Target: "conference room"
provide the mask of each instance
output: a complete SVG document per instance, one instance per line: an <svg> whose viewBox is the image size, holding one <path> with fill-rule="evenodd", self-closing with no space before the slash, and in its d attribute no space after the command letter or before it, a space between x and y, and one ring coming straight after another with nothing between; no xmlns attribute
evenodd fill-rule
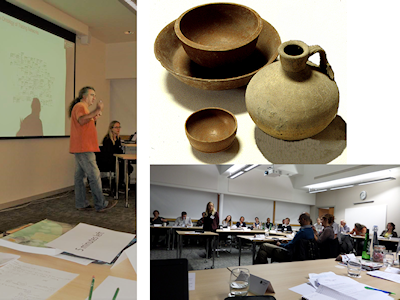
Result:
<svg viewBox="0 0 400 300"><path fill-rule="evenodd" d="M317 218L332 215L340 231L340 224L343 220L352 231L357 222L369 229L372 239L374 226L378 226L378 237L385 230L389 221L397 225L400 221L398 214L399 206L397 199L400 192L398 180L400 170L399 165L274 165L151 165L150 181L150 232L152 240L150 256L151 262L151 280L162 280L163 268L168 266L170 272L176 268L176 278L184 278L183 271L189 274L187 287L175 286L184 293L188 286L190 299L225 299L230 292L229 282L232 270L239 267L250 270L253 279L259 277L266 282L264 293L269 283L275 291L266 293L281 299L297 299L303 296L289 289L306 283L310 273L333 272L338 275L347 275L347 267L335 260L340 253L357 254L353 251L342 251L338 236L351 239L356 244L358 240L364 240L365 236L354 236L340 232L334 236L339 246L336 254L323 259L318 256L301 258L289 255L285 258L269 256L267 262L257 262L261 246L267 244L282 245L291 240L305 227L302 219L308 214L314 226ZM208 231L197 225L209 202L213 203L219 219L218 229ZM358 282L392 292L400 291L393 282L370 276L363 270ZM394 245L397 249L398 239L379 237L380 245ZM292 232L276 230L285 218L289 219ZM211 257L207 255L207 239L214 240ZM174 223L183 212L190 221ZM232 226L221 226L228 215L232 217ZM240 228L238 223L243 216L247 228ZM154 222L154 210L162 222ZM250 284L250 294L257 294L256 290ZM256 227L256 216L260 222L260 227ZM271 227L265 225L270 218ZM167 284L174 284L172 279ZM326 224L326 229L332 225ZM158 239L154 245L154 238Z"/></svg>
<svg viewBox="0 0 400 300"><path fill-rule="evenodd" d="M75 226L81 223L125 235L131 241L136 235L136 136L137 129L136 80L136 7L129 6L125 1L70 1L44 0L30 1L10 0L0 2L0 30L2 38L2 46L0 52L0 73L1 117L0 144L2 172L0 178L2 185L0 193L0 231L6 235L13 233L27 225L34 225L46 220ZM122 141L120 157L112 156L110 164L123 168L129 163L132 172L128 178L119 176L120 190L110 194L111 188L117 189L116 185L118 171L112 173L100 169L103 197L109 204L119 198L115 206L102 214L92 210L77 210L74 189L75 157L70 152L70 119L68 115L68 108L81 89L88 86L92 87L96 97L89 109L92 113L101 102L102 110L95 118L95 136L100 147L110 131L110 124L116 119L112 129ZM73 282L54 294L51 299L61 299L60 293L67 300L88 297L92 275L96 276L94 290L110 275L136 281L136 272L126 260L111 271L110 265L91 264L84 266L50 257L10 250L1 245L0 252L9 252L21 256L20 261L80 274ZM86 180L85 198L93 205L94 193L88 186L92 183Z"/></svg>

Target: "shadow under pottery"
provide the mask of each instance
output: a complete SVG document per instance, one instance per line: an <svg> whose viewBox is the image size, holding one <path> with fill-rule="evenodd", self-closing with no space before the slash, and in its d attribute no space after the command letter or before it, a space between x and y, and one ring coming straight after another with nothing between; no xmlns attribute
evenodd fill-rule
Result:
<svg viewBox="0 0 400 300"><path fill-rule="evenodd" d="M265 158L272 163L281 164L326 164L339 157L346 147L346 123L338 114L333 121L323 131L312 137L297 141L287 141L278 139L268 135L257 127L255 129L255 138L257 146Z"/></svg>
<svg viewBox="0 0 400 300"><path fill-rule="evenodd" d="M240 144L237 138L235 137L234 141L233 141L231 146L227 149L216 153L204 153L199 151L192 147L192 152L195 157L199 160L204 163L211 164L221 164L226 163L230 161L235 158L238 153L240 149Z"/></svg>

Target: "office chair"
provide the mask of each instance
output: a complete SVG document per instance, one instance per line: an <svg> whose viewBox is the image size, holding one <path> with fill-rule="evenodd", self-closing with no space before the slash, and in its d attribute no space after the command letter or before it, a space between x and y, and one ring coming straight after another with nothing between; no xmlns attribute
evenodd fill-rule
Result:
<svg viewBox="0 0 400 300"><path fill-rule="evenodd" d="M113 178L115 178L115 173L112 169L111 164L104 155L104 151L103 153L102 150L103 146L99 146L100 150L100 152L95 152L96 158L96 162L100 171L100 172L107 173L107 175L109 183L109 192L108 190L103 188L103 193L105 192L106 195L113 196L112 181Z"/></svg>

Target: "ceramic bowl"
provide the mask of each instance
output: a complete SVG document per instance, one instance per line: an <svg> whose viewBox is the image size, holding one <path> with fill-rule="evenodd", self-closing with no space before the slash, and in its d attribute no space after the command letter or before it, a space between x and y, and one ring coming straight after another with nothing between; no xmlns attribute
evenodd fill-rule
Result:
<svg viewBox="0 0 400 300"><path fill-rule="evenodd" d="M202 152L212 153L222 151L230 147L235 139L237 128L237 121L234 115L229 111L219 108L210 107L199 110L190 115L186 121L185 126L186 134L192 147Z"/></svg>
<svg viewBox="0 0 400 300"><path fill-rule="evenodd" d="M209 68L198 65L190 59L183 48L182 44L175 34L174 28L175 20L167 25L157 36L154 46L155 57L168 72L180 81L190 86L201 89L210 90L224 90L237 88L246 85L254 75L263 67L270 64L277 58L278 54L277 50L281 42L279 35L275 28L267 21L263 20L263 29L258 39L256 49L249 57L233 66L228 67L218 68L219 73L215 68Z"/></svg>
<svg viewBox="0 0 400 300"><path fill-rule="evenodd" d="M244 59L250 55L254 50L263 26L263 22L261 18L254 10L242 5L227 3L212 3L195 7L185 12L176 20L174 28L177 36L182 43L183 47L190 59L202 66L212 68L219 67L235 63Z"/></svg>

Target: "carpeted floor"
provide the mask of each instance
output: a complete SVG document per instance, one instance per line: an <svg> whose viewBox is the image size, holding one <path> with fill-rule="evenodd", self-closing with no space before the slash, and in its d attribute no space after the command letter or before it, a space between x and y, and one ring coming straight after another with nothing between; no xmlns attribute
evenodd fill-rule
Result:
<svg viewBox="0 0 400 300"><path fill-rule="evenodd" d="M182 258L187 258L189 263L189 270L202 270L211 268L212 264L212 259L205 259L206 256L205 247L204 245L196 245L187 245L183 247L182 254ZM214 264L214 268L225 268L234 266L238 266L239 250L234 247L227 246L222 248L228 251L218 251L218 256L216 253ZM173 250L169 250L165 247L159 247L161 248L152 249L150 252L150 259L168 259L177 258L177 252L176 248ZM243 247L241 255L241 266L252 265L252 252L250 247Z"/></svg>
<svg viewBox="0 0 400 300"><path fill-rule="evenodd" d="M119 194L119 200L116 206L104 213L98 213L94 211L87 212L75 210L75 198L73 190L55 196L33 201L28 204L22 205L19 207L10 208L0 211L0 231L3 232L20 226L29 223L35 223L45 219L73 224L84 223L106 228L113 230L131 233L136 233L136 185L131 185L129 193L129 208L125 208L125 194ZM88 189L87 198L91 204L93 203L91 194ZM112 200L112 197L106 196L106 200Z"/></svg>

